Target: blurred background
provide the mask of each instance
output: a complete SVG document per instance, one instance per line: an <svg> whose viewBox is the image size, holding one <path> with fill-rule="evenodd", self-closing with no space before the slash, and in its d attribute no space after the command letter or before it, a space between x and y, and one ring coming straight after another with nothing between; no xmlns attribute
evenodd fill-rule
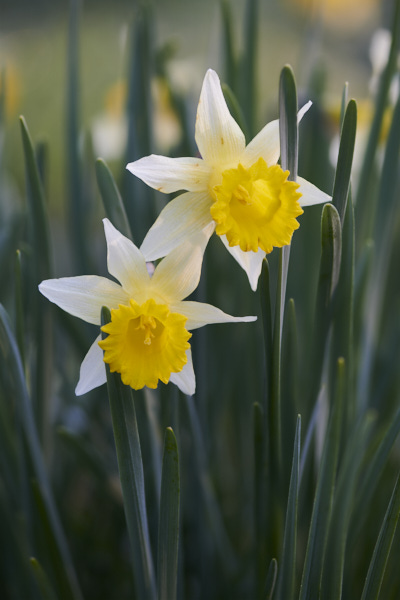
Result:
<svg viewBox="0 0 400 600"><path fill-rule="evenodd" d="M267 118L277 114L277 87L280 70L285 63L292 64L300 91L309 88L310 78L320 71L326 102L339 106L344 81L350 81L349 95L359 100L368 95L368 85L372 72L369 49L372 36L378 27L389 26L389 2L381 0L287 0L276 2L260 1L259 55L257 68L259 112L256 125L261 126ZM65 187L64 149L67 76L67 49L69 6L67 1L38 0L34 3L20 0L0 0L0 66L5 72L7 89L5 134L8 152L4 158L7 171L15 178L13 183L19 187L23 181L23 165L17 120L19 113L24 115L34 139L44 136L48 142L52 161L48 194L51 210L56 212L62 204ZM118 158L118 152L122 153L124 129L117 121L123 117L126 98L126 79L130 66L130 31L140 3L126 0L102 1L88 0L80 3L80 117L82 129L94 132L94 152L108 160ZM194 114L205 69L212 67L224 78L222 52L220 3L212 0L170 0L152 2L154 52L166 49L171 80L188 98ZM233 45L237 54L242 46L244 1L234 0L231 4L235 16ZM164 108L164 136L170 139L180 135ZM164 151L162 133L158 133L151 150ZM162 105L162 92L154 88L153 93ZM104 148L104 134L108 139L108 148ZM114 137L107 136L107 126Z"/></svg>

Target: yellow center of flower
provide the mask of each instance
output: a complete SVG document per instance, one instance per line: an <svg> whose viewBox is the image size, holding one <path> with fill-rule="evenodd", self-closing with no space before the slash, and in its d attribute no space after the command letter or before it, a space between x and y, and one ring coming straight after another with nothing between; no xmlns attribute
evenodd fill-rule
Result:
<svg viewBox="0 0 400 600"><path fill-rule="evenodd" d="M134 389L140 389L145 386L156 388L159 380L167 384L172 373L180 372L187 362L186 350L190 348L189 340L192 335L184 328L188 318L178 313L170 312L168 306L158 304L151 298L141 305L131 299L129 306L119 305L118 309L111 310L111 321L101 328L108 336L98 344L104 351L104 361L109 364L111 372L120 372L123 383L130 386Z"/></svg>
<svg viewBox="0 0 400 600"><path fill-rule="evenodd" d="M211 215L216 223L216 234L221 235L226 235L230 246L240 245L241 250L257 252L259 248L268 253L272 251L273 247L281 247L290 243L293 232L298 228L299 224L296 219L303 211L298 201L302 194L296 191L300 184L286 180L290 171L285 171L278 165L268 167L264 159L260 158L248 170L240 164L235 168L225 170L222 174L222 183L213 187L212 192L214 202L210 209Z"/></svg>

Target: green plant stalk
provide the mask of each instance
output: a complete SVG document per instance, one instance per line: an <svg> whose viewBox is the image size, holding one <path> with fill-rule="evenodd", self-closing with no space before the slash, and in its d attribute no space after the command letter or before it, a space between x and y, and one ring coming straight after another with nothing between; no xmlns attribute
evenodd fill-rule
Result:
<svg viewBox="0 0 400 600"><path fill-rule="evenodd" d="M239 570L236 556L227 532L225 526L217 500L206 462L206 456L203 438L199 420L193 398L180 393L188 420L188 425L193 442L196 468L204 500L206 513L213 536L217 552L221 562L224 572L230 577Z"/></svg>
<svg viewBox="0 0 400 600"><path fill-rule="evenodd" d="M124 502L124 507L133 556L133 563L136 589L138 597L151 600L156 600L156 585L148 526L145 499L144 477L140 443L133 398L131 388L122 384L119 373L111 373L108 365L106 363L107 385L121 484ZM101 317L102 326L111 321L111 315L109 309L103 306Z"/></svg>
<svg viewBox="0 0 400 600"><path fill-rule="evenodd" d="M177 594L178 545L179 537L179 522L180 488L179 459L177 442L172 428L167 428L165 434L162 475L158 544L158 566L157 570L158 584L158 600L176 600Z"/></svg>
<svg viewBox="0 0 400 600"><path fill-rule="evenodd" d="M15 307L16 321L16 336L23 369L25 370L24 331L23 297L21 266L21 253L18 249L16 253L15 266L15 301L16 309Z"/></svg>
<svg viewBox="0 0 400 600"><path fill-rule="evenodd" d="M274 596L275 587L277 578L278 568L277 562L275 558L273 558L270 563L269 566L265 582L264 592L263 596L263 600L272 600Z"/></svg>
<svg viewBox="0 0 400 600"><path fill-rule="evenodd" d="M345 364L343 359L338 359L336 393L325 440L318 478L310 527L299 599L304 600L320 597L322 572L331 515L341 434L345 378Z"/></svg>
<svg viewBox="0 0 400 600"><path fill-rule="evenodd" d="M32 557L31 556L30 561L31 568L41 593L43 600L57 600L57 596L44 570L36 558Z"/></svg>
<svg viewBox="0 0 400 600"><path fill-rule="evenodd" d="M346 554L346 544L349 533L349 525L356 487L359 483L359 475L361 464L364 458L366 443L375 419L371 414L367 413L361 424L355 425L352 434L349 439L339 473L337 485L334 496L332 516L330 524L326 555L323 569L322 592L321 596L335 600L340 600L343 592L342 588Z"/></svg>
<svg viewBox="0 0 400 600"><path fill-rule="evenodd" d="M368 571L362 595L361 600L378 600L389 555L400 514L400 476L398 476L379 534Z"/></svg>
<svg viewBox="0 0 400 600"><path fill-rule="evenodd" d="M263 409L259 403L253 403L253 425L254 447L254 548L255 556L254 561L256 572L256 585L259 598L264 584L263 579L265 570L266 556L265 527L266 519L265 508L265 500L266 496L265 487L266 483L265 460L264 420L265 418Z"/></svg>
<svg viewBox="0 0 400 600"><path fill-rule="evenodd" d="M278 578L277 597L278 600L290 600L294 599L296 564L297 524L298 495L299 489L299 467L300 451L301 429L301 417L298 415L294 445L292 468L290 482L286 515L282 557L280 565Z"/></svg>

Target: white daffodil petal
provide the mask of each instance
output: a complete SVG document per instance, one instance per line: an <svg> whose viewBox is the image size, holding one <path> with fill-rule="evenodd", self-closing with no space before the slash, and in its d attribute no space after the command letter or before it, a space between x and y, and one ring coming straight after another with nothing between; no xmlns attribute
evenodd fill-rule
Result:
<svg viewBox="0 0 400 600"><path fill-rule="evenodd" d="M196 288L200 279L204 250L214 230L214 224L209 224L205 229L170 252L158 265L151 280L151 287L164 298L167 303L179 301L190 295Z"/></svg>
<svg viewBox="0 0 400 600"><path fill-rule="evenodd" d="M132 173L151 187L163 193L172 193L180 190L197 191L206 190L211 171L211 167L204 162L201 158L172 158L156 155L151 155L128 164L126 168Z"/></svg>
<svg viewBox="0 0 400 600"><path fill-rule="evenodd" d="M140 249L148 262L167 255L173 249L201 231L213 221L210 212L210 208L212 200L208 192L187 192L170 201L161 212L159 216L147 234Z"/></svg>
<svg viewBox="0 0 400 600"><path fill-rule="evenodd" d="M248 168L253 164L261 157L264 159L268 166L276 164L280 155L279 120L274 120L267 124L253 139L246 148L241 159L242 165ZM312 102L308 101L298 112L297 118L299 123L307 111L311 108Z"/></svg>
<svg viewBox="0 0 400 600"><path fill-rule="evenodd" d="M312 105L312 101L308 101L298 112L297 119L298 124L299 124L303 117L308 111L310 109Z"/></svg>
<svg viewBox="0 0 400 600"><path fill-rule="evenodd" d="M299 200L299 204L303 207L323 203L330 202L333 198L306 180L300 177L297 177L297 182L300 186L297 191L301 193L302 195Z"/></svg>
<svg viewBox="0 0 400 600"><path fill-rule="evenodd" d="M116 283L103 277L95 276L79 276L56 279L46 280L39 285L39 291L48 299L70 314L90 323L100 325L100 314L102 306L107 306L110 308L117 308L119 304L126 304L128 301L128 297L125 291Z"/></svg>
<svg viewBox="0 0 400 600"><path fill-rule="evenodd" d="M195 137L198 148L202 157L212 166L226 164L237 160L245 149L245 140L244 135L240 128L229 112L221 87L220 81L215 71L209 69L205 76L198 105L195 132Z"/></svg>
<svg viewBox="0 0 400 600"><path fill-rule="evenodd" d="M98 344L102 337L99 335L91 346L82 363L80 369L80 377L74 393L78 396L84 394L106 382L106 373L105 364L103 360L103 351Z"/></svg>
<svg viewBox="0 0 400 600"><path fill-rule="evenodd" d="M246 147L241 160L244 167L249 167L256 162L259 158L263 158L268 166L275 165L279 159L280 153L279 126L279 120L274 120L267 124L253 139Z"/></svg>
<svg viewBox="0 0 400 600"><path fill-rule="evenodd" d="M208 304L192 301L184 301L170 306L172 312L177 312L187 317L188 319L185 326L187 330L193 330L208 324L242 322L251 322L257 320L256 316L235 317L225 313L216 307Z"/></svg>
<svg viewBox="0 0 400 600"><path fill-rule="evenodd" d="M251 288L254 292L257 288L258 280L261 272L262 262L266 254L263 250L259 249L256 253L251 251L247 252L242 251L238 245L231 247L225 235L219 237L229 252L238 263L245 271L248 277Z"/></svg>
<svg viewBox="0 0 400 600"><path fill-rule="evenodd" d="M131 296L134 296L141 292L148 284L150 279L146 266L146 261L139 249L133 243L133 242L121 234L111 223L108 219L104 219L103 221L107 243L107 261L109 273L114 276Z"/></svg>
<svg viewBox="0 0 400 600"><path fill-rule="evenodd" d="M184 394L189 395L194 395L196 385L195 380L195 376L193 366L191 350L189 348L186 352L187 359L187 363L179 373L172 373L170 377L170 382L174 383Z"/></svg>

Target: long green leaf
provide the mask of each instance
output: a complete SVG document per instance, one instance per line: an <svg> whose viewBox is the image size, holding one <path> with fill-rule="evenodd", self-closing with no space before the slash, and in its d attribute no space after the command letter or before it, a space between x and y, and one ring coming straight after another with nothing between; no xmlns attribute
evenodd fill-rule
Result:
<svg viewBox="0 0 400 600"><path fill-rule="evenodd" d="M30 306L30 317L33 323L34 329L36 351L33 368L33 380L32 384L34 405L40 438L44 449L48 450L50 429L49 423L51 376L53 353L52 345L53 335L51 309L47 302L37 293L37 286L41 280L50 278L52 274L52 259L49 238L48 217L45 203L43 187L37 164L33 145L24 118L20 117L20 122L26 169L28 198L32 223L33 251L33 273L31 273L32 293L32 300Z"/></svg>
<svg viewBox="0 0 400 600"><path fill-rule="evenodd" d="M398 476L379 534L368 571L366 580L362 595L361 600L378 600L389 555L400 514L400 476Z"/></svg>
<svg viewBox="0 0 400 600"><path fill-rule="evenodd" d="M128 119L128 138L126 152L126 162L130 162L151 154L152 146L151 112L153 102L151 92L151 79L154 72L152 44L152 12L150 3L138 3L134 16L131 34L131 54L128 79L128 94L126 107ZM123 198L132 233L134 239L141 240L154 221L154 191L125 169L123 180Z"/></svg>
<svg viewBox="0 0 400 600"><path fill-rule="evenodd" d="M134 403L131 388L122 384L119 373L111 373L108 365L106 363L107 384L120 477L124 501L124 507L133 556L133 564L138 598L156 599L156 587L154 569L149 536L145 498L144 477L141 450ZM103 306L101 318L103 325L111 321L111 315L109 309Z"/></svg>
<svg viewBox="0 0 400 600"><path fill-rule="evenodd" d="M123 202L115 181L110 170L105 161L100 158L95 163L97 181L105 210L107 216L114 226L124 235L130 239L132 239L132 235Z"/></svg>
<svg viewBox="0 0 400 600"><path fill-rule="evenodd" d="M232 15L231 6L229 0L221 0L220 5L221 5L222 23L222 33L224 53L225 73L225 78L229 86L232 90L236 90L236 63L235 50L233 41L234 37L232 22Z"/></svg>
<svg viewBox="0 0 400 600"><path fill-rule="evenodd" d="M256 99L256 86L257 56L259 16L259 0L247 0L246 5L246 11L244 23L245 27L244 38L244 50L241 63L241 103L251 136L255 136L255 128L257 112Z"/></svg>
<svg viewBox="0 0 400 600"><path fill-rule="evenodd" d="M318 395L321 383L322 370L328 333L332 317L332 298L339 278L341 259L341 228L339 215L335 207L327 203L322 210L321 231L321 258L318 283L314 327L314 342L312 348L313 356L310 362L311 369L309 374L310 406L315 402Z"/></svg>
<svg viewBox="0 0 400 600"><path fill-rule="evenodd" d="M15 264L15 297L16 331L16 336L20 355L23 368L25 368L25 352L24 348L25 344L24 337L24 322L23 299L21 259L21 252L17 249Z"/></svg>
<svg viewBox="0 0 400 600"><path fill-rule="evenodd" d="M300 592L300 600L307 600L311 598L318 598L320 594L322 571L331 514L341 433L345 372L345 365L343 359L339 359L338 364L335 400L333 407L325 440L318 478L307 547Z"/></svg>
<svg viewBox="0 0 400 600"><path fill-rule="evenodd" d="M20 123L26 169L28 194L30 211L30 215L32 220L32 227L33 243L36 262L36 276L39 281L51 277L52 271L52 260L47 212L42 182L37 165L35 153L33 145L24 117L20 117Z"/></svg>
<svg viewBox="0 0 400 600"><path fill-rule="evenodd" d="M265 527L266 515L265 516L266 489L265 455L264 422L265 417L263 409L259 403L253 403L253 424L254 446L254 525L255 541L254 548L255 552L256 578L258 593L264 585L264 574L266 558Z"/></svg>
<svg viewBox="0 0 400 600"><path fill-rule="evenodd" d="M297 422L294 444L293 459L286 515L282 557L280 565L277 590L277 599L286 600L290 600L294 598L296 565L297 522L297 515L299 484L299 471L301 422L301 418L299 414Z"/></svg>
<svg viewBox="0 0 400 600"><path fill-rule="evenodd" d="M357 106L355 100L350 100L347 106L344 118L341 134L338 159L332 196L332 203L337 209L341 220L341 224L343 224L350 185L350 180L353 158L357 121Z"/></svg>
<svg viewBox="0 0 400 600"><path fill-rule="evenodd" d="M158 586L158 600L175 600L177 591L178 546L179 534L180 477L179 470L179 459L177 442L172 428L167 428L165 434L162 475L160 507L158 546L158 566L157 570Z"/></svg>
<svg viewBox="0 0 400 600"><path fill-rule="evenodd" d="M79 28L81 0L70 0L69 6L70 10L69 17L67 67L66 119L66 142L67 151L66 155L67 165L69 225L70 237L72 244L75 272L80 273L88 272L88 263L87 228L88 212L85 198L83 192L83 179L81 159L79 150L80 144L80 109L79 105L80 95L79 66Z"/></svg>
<svg viewBox="0 0 400 600"><path fill-rule="evenodd" d="M267 574L264 590L264 594L263 598L266 600L272 600L274 593L277 578L278 568L277 562L275 558L273 558L270 563Z"/></svg>

